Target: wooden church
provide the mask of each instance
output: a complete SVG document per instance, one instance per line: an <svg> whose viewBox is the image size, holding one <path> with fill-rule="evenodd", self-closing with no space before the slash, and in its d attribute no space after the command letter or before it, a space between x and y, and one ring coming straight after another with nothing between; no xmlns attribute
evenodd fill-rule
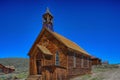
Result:
<svg viewBox="0 0 120 80"><path fill-rule="evenodd" d="M70 80L70 78L77 76L91 73L91 55L89 54L79 46L73 42L59 34L54 31L53 24L53 17L50 12L48 8L43 16L43 27L40 33L34 43L28 54L30 59L29 71L29 75L27 79L28 80Z"/></svg>

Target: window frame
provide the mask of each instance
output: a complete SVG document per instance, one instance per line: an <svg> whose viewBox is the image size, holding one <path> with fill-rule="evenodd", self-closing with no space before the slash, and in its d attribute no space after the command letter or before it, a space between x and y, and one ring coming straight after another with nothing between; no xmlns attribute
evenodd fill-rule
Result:
<svg viewBox="0 0 120 80"><path fill-rule="evenodd" d="M58 66L60 65L60 56L59 51L56 51L55 56L55 65Z"/></svg>
<svg viewBox="0 0 120 80"><path fill-rule="evenodd" d="M84 55L81 55L81 68L84 68Z"/></svg>
<svg viewBox="0 0 120 80"><path fill-rule="evenodd" d="M76 53L74 53L73 58L73 67L76 68Z"/></svg>
<svg viewBox="0 0 120 80"><path fill-rule="evenodd" d="M90 60L88 56L87 59L87 66L89 69L90 64L89 61L90 63L89 59Z"/></svg>

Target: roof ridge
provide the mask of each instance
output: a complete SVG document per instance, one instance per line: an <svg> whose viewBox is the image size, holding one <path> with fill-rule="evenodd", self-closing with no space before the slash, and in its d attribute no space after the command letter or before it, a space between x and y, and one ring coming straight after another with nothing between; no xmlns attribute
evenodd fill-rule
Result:
<svg viewBox="0 0 120 80"><path fill-rule="evenodd" d="M66 45L68 48L72 48L73 50L76 50L85 54L90 55L90 54L88 54L83 48L80 47L79 45L74 42L68 39L69 39L57 33L57 32L53 32L49 30L46 28L47 31L49 31L52 35L54 35L57 39L58 40L63 43L63 44ZM60 39L61 37L62 39ZM63 39L65 39L63 40ZM74 46L74 47L73 47ZM77 48L77 49L76 49Z"/></svg>

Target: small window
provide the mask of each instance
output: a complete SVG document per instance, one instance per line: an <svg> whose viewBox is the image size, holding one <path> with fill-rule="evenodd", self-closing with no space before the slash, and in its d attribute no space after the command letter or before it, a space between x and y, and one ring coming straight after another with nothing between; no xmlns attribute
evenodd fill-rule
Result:
<svg viewBox="0 0 120 80"><path fill-rule="evenodd" d="M56 51L55 60L55 65L60 65L59 57L59 53L60 52Z"/></svg>
<svg viewBox="0 0 120 80"><path fill-rule="evenodd" d="M82 54L81 59L81 68L85 67L84 66L84 56Z"/></svg>
<svg viewBox="0 0 120 80"><path fill-rule="evenodd" d="M76 66L76 54L74 52L73 61L73 65L75 69Z"/></svg>
<svg viewBox="0 0 120 80"><path fill-rule="evenodd" d="M87 58L87 63L89 69L89 58Z"/></svg>

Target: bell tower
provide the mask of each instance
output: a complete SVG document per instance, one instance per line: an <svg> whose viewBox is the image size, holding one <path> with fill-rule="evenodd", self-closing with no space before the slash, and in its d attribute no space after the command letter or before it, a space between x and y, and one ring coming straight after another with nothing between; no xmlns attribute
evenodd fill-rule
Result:
<svg viewBox="0 0 120 80"><path fill-rule="evenodd" d="M47 7L45 14L44 13L42 17L43 19L43 27L45 27L50 30L53 31L54 31L53 26L53 18L52 14L51 14L49 9Z"/></svg>

